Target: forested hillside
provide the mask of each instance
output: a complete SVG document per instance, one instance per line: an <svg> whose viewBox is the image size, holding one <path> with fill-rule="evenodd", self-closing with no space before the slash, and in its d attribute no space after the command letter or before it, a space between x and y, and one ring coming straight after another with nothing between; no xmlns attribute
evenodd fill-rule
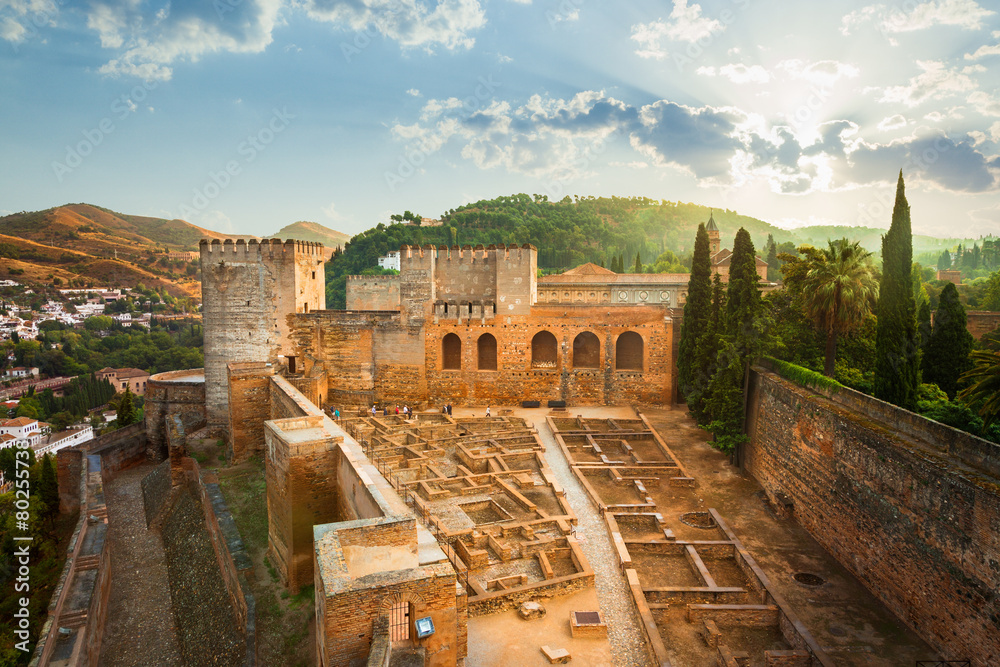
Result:
<svg viewBox="0 0 1000 667"><path fill-rule="evenodd" d="M400 224L380 225L356 236L327 264L327 303L330 308L344 308L346 275L379 272L377 258L405 244L425 245L532 244L538 248L538 265L543 271L564 270L589 261L610 266L613 259L623 256L627 266L632 266L638 253L643 264L651 263L667 249L683 258L690 255L692 239L699 223L706 222L711 212L720 228L723 246L730 245L738 227L745 227L761 248L770 233L778 243L796 240L792 233L759 220L724 209L711 210L706 206L636 197L588 197L551 202L543 195L516 194L477 202L447 211L441 218L441 227L424 227Z"/></svg>

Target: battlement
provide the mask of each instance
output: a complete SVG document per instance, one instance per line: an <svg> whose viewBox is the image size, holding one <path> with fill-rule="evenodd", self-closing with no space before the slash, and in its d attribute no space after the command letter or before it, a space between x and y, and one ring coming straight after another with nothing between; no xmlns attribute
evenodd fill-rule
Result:
<svg viewBox="0 0 1000 667"><path fill-rule="evenodd" d="M347 281L363 281L384 282L399 281L399 276L397 275L347 275Z"/></svg>
<svg viewBox="0 0 1000 667"><path fill-rule="evenodd" d="M199 244L199 249L202 259L245 262L259 261L261 259L292 259L298 257L314 257L319 260L325 260L324 244L314 242L290 239L283 242L279 239L246 240L242 239L226 239L222 242L218 239L202 239Z"/></svg>
<svg viewBox="0 0 1000 667"><path fill-rule="evenodd" d="M435 246L431 245L419 246L404 245L400 247L400 261L428 258L443 260L469 261L493 259L502 260L516 260L527 259L537 252L535 247L527 243L520 246L516 244L507 245L503 244L483 246L482 244L457 246Z"/></svg>

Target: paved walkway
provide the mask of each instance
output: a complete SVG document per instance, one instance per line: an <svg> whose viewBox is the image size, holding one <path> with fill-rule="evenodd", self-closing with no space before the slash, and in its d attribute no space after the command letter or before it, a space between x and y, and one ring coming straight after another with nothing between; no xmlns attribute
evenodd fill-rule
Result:
<svg viewBox="0 0 1000 667"><path fill-rule="evenodd" d="M569 503L578 519L577 536L581 543L581 548L595 574L595 583L602 612L606 620L615 665L642 667L652 664L639 618L636 612L603 518L572 471L544 417L524 411L523 416L533 421L545 450L544 457L555 477L565 491ZM600 408L602 416L619 416L610 414L615 408ZM586 408L574 408L574 414L580 413L586 415ZM627 408L621 415L635 416Z"/></svg>
<svg viewBox="0 0 1000 667"><path fill-rule="evenodd" d="M100 664L104 667L128 667L153 664L164 667L178 666L182 663L172 609L165 557L160 537L146 529L140 480L155 468L155 464L145 464L120 473L104 490L109 522L108 540L111 550L111 587L106 629L102 643Z"/></svg>

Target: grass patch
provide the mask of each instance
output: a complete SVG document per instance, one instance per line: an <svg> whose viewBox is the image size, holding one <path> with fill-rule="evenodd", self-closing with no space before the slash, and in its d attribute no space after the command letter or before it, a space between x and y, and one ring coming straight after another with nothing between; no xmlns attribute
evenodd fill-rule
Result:
<svg viewBox="0 0 1000 667"><path fill-rule="evenodd" d="M771 357L763 357L773 372L785 379L800 385L828 391L835 393L846 387L837 381L818 372L784 361Z"/></svg>

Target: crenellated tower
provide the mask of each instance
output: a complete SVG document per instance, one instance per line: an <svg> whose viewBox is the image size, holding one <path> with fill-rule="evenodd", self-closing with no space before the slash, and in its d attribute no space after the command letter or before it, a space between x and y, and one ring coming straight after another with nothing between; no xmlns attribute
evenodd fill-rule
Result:
<svg viewBox="0 0 1000 667"><path fill-rule="evenodd" d="M228 428L228 397L227 364L234 362L276 362L278 356L292 354L287 315L325 309L325 254L322 244L303 241L270 239L249 241L228 239L224 241L203 239L200 243L207 418L210 426Z"/></svg>

